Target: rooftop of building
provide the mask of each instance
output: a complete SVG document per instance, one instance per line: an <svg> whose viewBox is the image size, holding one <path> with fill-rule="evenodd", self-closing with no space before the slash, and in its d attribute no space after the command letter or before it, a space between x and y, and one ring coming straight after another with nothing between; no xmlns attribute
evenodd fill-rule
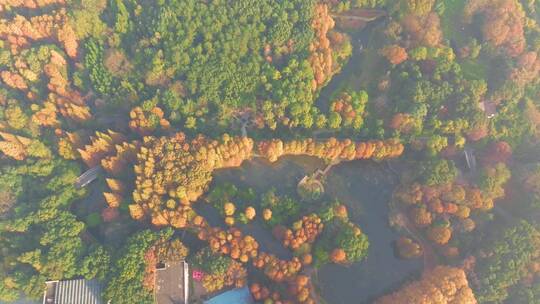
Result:
<svg viewBox="0 0 540 304"><path fill-rule="evenodd" d="M204 304L229 304L233 303L238 304L253 304L254 302L248 287L247 287L233 289L222 293L204 302Z"/></svg>
<svg viewBox="0 0 540 304"><path fill-rule="evenodd" d="M96 280L75 279L76 280L50 281L46 283L46 288L43 299L43 304L102 304L104 303L101 296L102 292L102 285Z"/></svg>
<svg viewBox="0 0 540 304"><path fill-rule="evenodd" d="M187 304L189 296L189 273L188 264L183 261L182 262L166 263L161 267L156 269L155 286L155 299L157 304Z"/></svg>

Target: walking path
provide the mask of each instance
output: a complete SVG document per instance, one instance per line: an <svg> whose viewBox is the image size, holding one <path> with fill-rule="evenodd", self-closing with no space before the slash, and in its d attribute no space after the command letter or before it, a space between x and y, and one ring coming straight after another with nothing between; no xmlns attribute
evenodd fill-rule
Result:
<svg viewBox="0 0 540 304"><path fill-rule="evenodd" d="M433 269L438 263L438 259L433 248L429 242L425 239L417 228L410 220L404 212L403 210L399 210L395 216L394 221L397 225L406 230L415 240L422 247L424 266L424 271Z"/></svg>
<svg viewBox="0 0 540 304"><path fill-rule="evenodd" d="M372 21L378 18L386 15L386 11L382 10L368 9L353 9L344 13L336 14L331 14L332 19L333 18L337 18L355 20L363 21L368 22Z"/></svg>
<svg viewBox="0 0 540 304"><path fill-rule="evenodd" d="M88 170L78 177L75 182L75 187L80 189L84 187L90 183L97 178L98 174L99 174L103 168L99 165Z"/></svg>

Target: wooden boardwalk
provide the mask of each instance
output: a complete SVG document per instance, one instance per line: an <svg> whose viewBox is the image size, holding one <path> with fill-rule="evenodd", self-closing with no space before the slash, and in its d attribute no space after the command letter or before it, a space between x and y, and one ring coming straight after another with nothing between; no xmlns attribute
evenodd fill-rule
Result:
<svg viewBox="0 0 540 304"><path fill-rule="evenodd" d="M99 173L101 173L102 169L102 167L98 165L88 170L78 177L75 182L75 187L79 189L84 187L90 183L98 177Z"/></svg>

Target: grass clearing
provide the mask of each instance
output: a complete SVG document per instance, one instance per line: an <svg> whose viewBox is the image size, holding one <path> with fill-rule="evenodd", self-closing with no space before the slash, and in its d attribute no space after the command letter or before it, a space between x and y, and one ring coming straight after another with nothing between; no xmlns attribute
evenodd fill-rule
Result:
<svg viewBox="0 0 540 304"><path fill-rule="evenodd" d="M437 6L440 5L444 8L444 12L441 15L441 25L443 33L445 38L455 41L459 44L465 44L467 37L463 32L461 28L462 26L462 21L463 11L466 4L466 0L441 0L443 1L438 1Z"/></svg>
<svg viewBox="0 0 540 304"><path fill-rule="evenodd" d="M484 58L480 57L475 60L467 59L463 60L460 64L465 78L472 80L487 79L487 71L489 62Z"/></svg>

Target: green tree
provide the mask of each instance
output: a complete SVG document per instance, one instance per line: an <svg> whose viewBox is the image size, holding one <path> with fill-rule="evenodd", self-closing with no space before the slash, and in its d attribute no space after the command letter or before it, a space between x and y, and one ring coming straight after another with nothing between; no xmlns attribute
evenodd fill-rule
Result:
<svg viewBox="0 0 540 304"><path fill-rule="evenodd" d="M522 221L512 226L502 229L498 229L486 243L482 250L490 254L477 260L475 271L479 279L479 284L475 289L475 294L479 303L494 303L504 301L508 296L508 288L516 285L524 275L526 267L528 267L532 259L536 257L540 248L540 234L532 225L525 221Z"/></svg>
<svg viewBox="0 0 540 304"><path fill-rule="evenodd" d="M40 158L50 159L52 157L52 153L50 149L43 143L38 140L33 140L27 148L27 152L29 156Z"/></svg>
<svg viewBox="0 0 540 304"><path fill-rule="evenodd" d="M91 84L94 89L99 93L105 95L110 95L114 92L113 81L113 77L111 73L105 68L104 63L104 51L103 46L98 40L94 39L89 39L85 44L85 51L84 62L85 66L88 71Z"/></svg>
<svg viewBox="0 0 540 304"><path fill-rule="evenodd" d="M360 232L355 227L352 223L347 223L342 225L342 227L337 236L337 241L338 247L342 248L346 253L348 262L356 262L361 260L367 256L367 252L369 247L369 243L368 239L366 235Z"/></svg>
<svg viewBox="0 0 540 304"><path fill-rule="evenodd" d="M440 185L449 183L455 180L457 176L457 169L452 161L447 160L443 159L433 159L422 163L418 175L423 182L428 185Z"/></svg>
<svg viewBox="0 0 540 304"><path fill-rule="evenodd" d="M434 135L430 137L429 137L426 143L427 151L430 156L434 156L447 146L448 144L447 138L439 135Z"/></svg>
<svg viewBox="0 0 540 304"><path fill-rule="evenodd" d="M486 196L495 199L504 196L504 186L509 179L510 179L511 173L510 171L504 163L499 163L492 167L487 167L483 168L479 184L480 188Z"/></svg>
<svg viewBox="0 0 540 304"><path fill-rule="evenodd" d="M159 240L168 240L172 235L173 230L167 229L157 233L149 230L145 230L131 236L119 252L117 259L114 260L112 270L108 271L107 287L104 293L104 298L112 303L127 304L135 303L148 304L153 303L152 293L142 286L146 265L144 256L148 249L152 246Z"/></svg>
<svg viewBox="0 0 540 304"><path fill-rule="evenodd" d="M29 119L27 115L23 112L22 108L14 103L10 103L6 109L4 111L4 116L7 123L11 128L18 130L22 129L27 126Z"/></svg>
<svg viewBox="0 0 540 304"><path fill-rule="evenodd" d="M213 252L209 247L205 247L194 256L193 260L194 266L198 267L207 273L213 275L224 275L231 263L231 258L225 257Z"/></svg>
<svg viewBox="0 0 540 304"><path fill-rule="evenodd" d="M130 17L129 12L126 7L123 1L124 0L113 0L112 3L113 10L115 15L115 21L114 28L116 32L122 34L127 33L130 28Z"/></svg>
<svg viewBox="0 0 540 304"><path fill-rule="evenodd" d="M342 120L341 116L337 113L336 112L332 112L329 114L328 125L329 127L333 129L339 129L341 125Z"/></svg>

